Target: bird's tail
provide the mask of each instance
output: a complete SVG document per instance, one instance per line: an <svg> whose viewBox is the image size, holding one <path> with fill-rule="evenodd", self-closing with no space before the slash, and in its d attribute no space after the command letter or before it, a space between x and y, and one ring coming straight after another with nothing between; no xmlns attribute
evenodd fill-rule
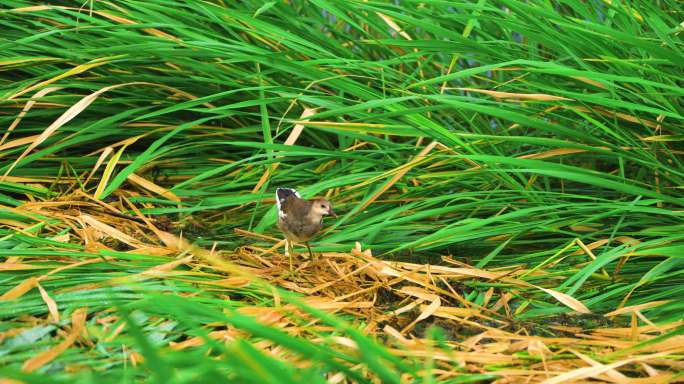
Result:
<svg viewBox="0 0 684 384"><path fill-rule="evenodd" d="M298 192L294 189L290 188L277 188L276 191L276 202L278 209L279 213L281 211L281 207L284 203L289 197L294 196L298 198L302 198L301 197Z"/></svg>

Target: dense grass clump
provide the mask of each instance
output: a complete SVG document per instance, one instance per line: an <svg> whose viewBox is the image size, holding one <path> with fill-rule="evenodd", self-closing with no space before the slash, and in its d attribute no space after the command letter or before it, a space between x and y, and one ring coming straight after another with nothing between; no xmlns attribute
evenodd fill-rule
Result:
<svg viewBox="0 0 684 384"><path fill-rule="evenodd" d="M492 381L510 374L546 379L654 377L668 381L680 369L684 239L684 11L678 0L390 1L61 1L38 5L32 1L7 0L0 7L0 195L0 376L27 382L189 382L230 380L257 382L333 382ZM302 263L298 276L286 275L287 264L277 250L273 190L279 186L297 187L304 196L326 195L341 215L313 245L324 260ZM599 365L620 362L619 366L585 373L590 360ZM593 340L618 339L614 348Z"/></svg>

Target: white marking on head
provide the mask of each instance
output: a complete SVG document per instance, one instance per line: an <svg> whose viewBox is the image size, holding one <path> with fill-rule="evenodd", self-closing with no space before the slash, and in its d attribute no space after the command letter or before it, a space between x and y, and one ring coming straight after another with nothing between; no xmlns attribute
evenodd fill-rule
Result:
<svg viewBox="0 0 684 384"><path fill-rule="evenodd" d="M332 215L332 208L331 203L327 200L322 198L318 198L313 200L313 204L311 210L312 215L317 218L322 218L323 216Z"/></svg>

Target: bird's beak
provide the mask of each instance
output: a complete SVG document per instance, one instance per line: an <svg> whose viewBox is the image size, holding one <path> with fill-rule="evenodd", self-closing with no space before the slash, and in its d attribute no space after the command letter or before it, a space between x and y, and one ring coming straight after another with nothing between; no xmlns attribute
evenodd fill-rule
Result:
<svg viewBox="0 0 684 384"><path fill-rule="evenodd" d="M336 219L337 215L332 209L331 207L328 212L328 215L332 216L330 217L335 217Z"/></svg>

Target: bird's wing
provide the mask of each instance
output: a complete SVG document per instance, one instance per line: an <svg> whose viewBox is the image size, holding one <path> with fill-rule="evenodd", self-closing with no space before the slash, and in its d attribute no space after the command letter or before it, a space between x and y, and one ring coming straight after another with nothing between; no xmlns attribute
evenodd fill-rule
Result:
<svg viewBox="0 0 684 384"><path fill-rule="evenodd" d="M276 202L278 213L280 217L284 217L287 215L288 211L292 210L292 206L297 200L301 200L301 196L299 194L295 189L289 188L276 188Z"/></svg>
<svg viewBox="0 0 684 384"><path fill-rule="evenodd" d="M299 198L289 198L286 203L283 207L283 211L287 214L293 216L294 219L299 220L304 220L308 216L311 209L313 202Z"/></svg>

